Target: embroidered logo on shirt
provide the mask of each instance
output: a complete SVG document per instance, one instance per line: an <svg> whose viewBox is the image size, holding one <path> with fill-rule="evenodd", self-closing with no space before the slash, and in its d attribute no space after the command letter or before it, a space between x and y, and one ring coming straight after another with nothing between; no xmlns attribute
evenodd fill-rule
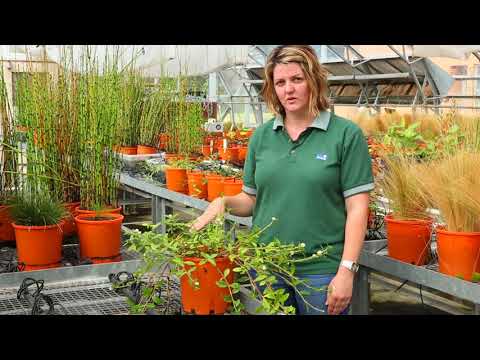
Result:
<svg viewBox="0 0 480 360"><path fill-rule="evenodd" d="M327 154L317 153L316 155L316 159L319 160L325 160L323 161L327 160Z"/></svg>

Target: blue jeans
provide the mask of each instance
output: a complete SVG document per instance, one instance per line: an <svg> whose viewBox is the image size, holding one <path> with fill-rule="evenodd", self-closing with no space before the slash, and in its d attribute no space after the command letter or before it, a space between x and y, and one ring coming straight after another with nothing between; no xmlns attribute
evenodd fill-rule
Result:
<svg viewBox="0 0 480 360"><path fill-rule="evenodd" d="M327 298L327 290L328 286L336 274L323 274L321 275L295 275L301 280L313 287L321 290L316 291L302 284L297 286L297 291L305 291L309 293L308 295L300 294L297 292L280 277L277 276L277 282L272 287L276 290L280 288L284 288L285 292L290 295L284 304L288 306L294 306L298 315L328 315L328 307L325 303ZM350 305L348 305L340 315L347 315L349 311ZM257 277L256 271L251 271L250 273L253 278ZM263 292L266 287L257 284L258 288ZM314 308L308 304L314 305Z"/></svg>

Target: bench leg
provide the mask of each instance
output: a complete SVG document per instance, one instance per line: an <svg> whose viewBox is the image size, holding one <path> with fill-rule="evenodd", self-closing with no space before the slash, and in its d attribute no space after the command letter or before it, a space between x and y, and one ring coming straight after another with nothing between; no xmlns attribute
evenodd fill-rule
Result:
<svg viewBox="0 0 480 360"><path fill-rule="evenodd" d="M369 269L362 266L360 266L359 270L356 276L353 289L350 314L355 315L369 315L370 297L370 287L368 279L369 275Z"/></svg>

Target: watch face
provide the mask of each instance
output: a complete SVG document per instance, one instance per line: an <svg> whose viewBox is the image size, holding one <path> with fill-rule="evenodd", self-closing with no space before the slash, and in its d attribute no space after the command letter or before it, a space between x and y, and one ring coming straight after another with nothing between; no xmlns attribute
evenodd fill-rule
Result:
<svg viewBox="0 0 480 360"><path fill-rule="evenodd" d="M359 265L357 263L353 263L352 266L352 270L355 272L357 272L359 268Z"/></svg>

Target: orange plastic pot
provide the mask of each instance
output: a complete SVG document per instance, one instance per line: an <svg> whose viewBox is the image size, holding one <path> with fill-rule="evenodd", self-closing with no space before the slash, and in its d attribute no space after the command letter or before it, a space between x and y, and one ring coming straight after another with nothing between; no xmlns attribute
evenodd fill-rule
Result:
<svg viewBox="0 0 480 360"><path fill-rule="evenodd" d="M221 159L228 162L237 162L238 160L238 147L231 147L224 150L223 147L219 147L218 150L220 159Z"/></svg>
<svg viewBox="0 0 480 360"><path fill-rule="evenodd" d="M82 259L87 258L91 259L93 263L99 263L119 261L120 257L121 233L121 226L124 216L119 214L104 213L100 215L98 220L95 220L96 216L91 214L79 214L75 218L79 238L80 250L80 256Z"/></svg>
<svg viewBox="0 0 480 360"><path fill-rule="evenodd" d="M480 273L480 232L452 232L441 228L437 228L437 249L439 265L439 272L453 276L460 277L465 280L471 281L473 272Z"/></svg>
<svg viewBox="0 0 480 360"><path fill-rule="evenodd" d="M170 137L166 134L159 134L159 143L158 145L159 149L164 150L166 148L169 138Z"/></svg>
<svg viewBox="0 0 480 360"><path fill-rule="evenodd" d="M172 168L167 168L165 171L166 181L166 185L167 189L181 193L188 194L188 182L186 169Z"/></svg>
<svg viewBox="0 0 480 360"><path fill-rule="evenodd" d="M212 153L210 145L202 145L202 154L204 157L208 157L211 156Z"/></svg>
<svg viewBox="0 0 480 360"><path fill-rule="evenodd" d="M227 268L231 270L227 278L228 283L232 283L234 278L233 265L227 257L215 258L216 267L208 262L202 266L199 263L201 259L197 258L184 258L184 261L194 261L196 269L190 274L194 281L198 281L198 287L191 286L187 275L182 276L180 280L181 292L181 299L183 311L187 313L193 313L198 315L223 314L227 311L229 304L223 298L229 294L228 288L219 288L216 283L222 278L222 275ZM193 266L185 264L185 269L188 270Z"/></svg>
<svg viewBox="0 0 480 360"><path fill-rule="evenodd" d="M430 244L432 220L397 220L390 214L385 217L387 238L388 255L393 258L404 262L416 265L424 265L430 255Z"/></svg>
<svg viewBox="0 0 480 360"><path fill-rule="evenodd" d="M72 202L74 203L69 203L63 204L67 211L67 215L64 219L63 226L63 235L64 237L68 237L73 235L76 234L76 227L74 218L77 215L76 208L80 206L80 202Z"/></svg>
<svg viewBox="0 0 480 360"><path fill-rule="evenodd" d="M239 146L238 149L238 160L242 162L245 161L248 149L248 147L246 146Z"/></svg>
<svg viewBox="0 0 480 360"><path fill-rule="evenodd" d="M224 189L223 191L225 196L233 196L238 194L242 191L243 181L240 179L232 178L234 179L226 179L223 181Z"/></svg>
<svg viewBox="0 0 480 360"><path fill-rule="evenodd" d="M205 176L207 180L207 200L211 202L212 201L216 198L222 196L224 192L224 182L223 184L224 179L231 179L232 177L227 178L220 175L218 175L211 174Z"/></svg>
<svg viewBox="0 0 480 360"><path fill-rule="evenodd" d="M184 156L177 154L170 153L166 153L165 156L165 160L168 164L171 161L179 160L184 158Z"/></svg>
<svg viewBox="0 0 480 360"><path fill-rule="evenodd" d="M121 146L118 151L123 154L130 155L136 155L137 153L137 147L135 146L131 147Z"/></svg>
<svg viewBox="0 0 480 360"><path fill-rule="evenodd" d="M62 222L59 224L44 226L27 226L12 224L15 232L15 236L17 251L18 263L27 266L24 270L52 268L60 266L60 262L62 258L62 244L63 236L62 229L63 225Z"/></svg>
<svg viewBox="0 0 480 360"><path fill-rule="evenodd" d="M0 206L0 242L5 241L14 241L15 239L15 234L14 229L12 225L13 220L12 220L9 209L10 209L10 206Z"/></svg>
<svg viewBox="0 0 480 360"><path fill-rule="evenodd" d="M188 190L188 194L193 197L201 199L207 199L207 185L204 173L197 171L187 171Z"/></svg>
<svg viewBox="0 0 480 360"><path fill-rule="evenodd" d="M75 207L75 215L84 214L90 215L101 214L121 214L122 207L115 208L111 207L105 209L97 210L92 210L80 209L80 206L76 206L78 207Z"/></svg>
<svg viewBox="0 0 480 360"><path fill-rule="evenodd" d="M158 153L157 149L155 147L142 145L137 145L137 154L154 154Z"/></svg>
<svg viewBox="0 0 480 360"><path fill-rule="evenodd" d="M216 148L219 152L222 148L223 150L224 138L216 138L214 142L214 148ZM228 139L227 141L227 149L228 147Z"/></svg>

